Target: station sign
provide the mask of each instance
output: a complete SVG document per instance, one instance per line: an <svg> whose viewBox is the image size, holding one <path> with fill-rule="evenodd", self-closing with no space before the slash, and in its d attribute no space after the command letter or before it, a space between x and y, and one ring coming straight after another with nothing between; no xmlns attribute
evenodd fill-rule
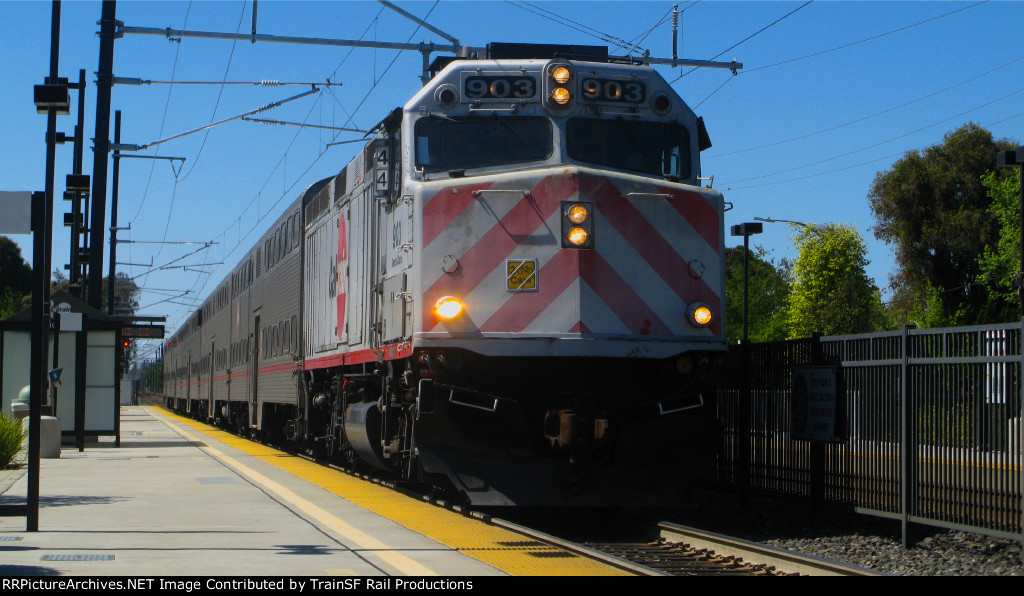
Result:
<svg viewBox="0 0 1024 596"><path fill-rule="evenodd" d="M163 339L165 336L165 326L161 325L130 325L122 328L121 334L123 338Z"/></svg>

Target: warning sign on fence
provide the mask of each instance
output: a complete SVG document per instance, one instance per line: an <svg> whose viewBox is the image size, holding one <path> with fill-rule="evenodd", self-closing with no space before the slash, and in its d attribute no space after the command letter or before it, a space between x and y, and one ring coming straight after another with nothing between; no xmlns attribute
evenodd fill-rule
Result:
<svg viewBox="0 0 1024 596"><path fill-rule="evenodd" d="M792 402L791 407L792 416L791 420L792 438L798 440L829 442L840 440L837 434L837 378L835 366L804 366L793 368Z"/></svg>

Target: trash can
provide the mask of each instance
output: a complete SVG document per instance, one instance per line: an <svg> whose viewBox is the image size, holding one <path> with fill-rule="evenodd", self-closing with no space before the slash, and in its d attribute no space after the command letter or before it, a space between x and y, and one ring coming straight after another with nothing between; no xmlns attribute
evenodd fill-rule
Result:
<svg viewBox="0 0 1024 596"><path fill-rule="evenodd" d="M61 438L62 427L60 419L52 416L40 416L40 458L49 459L60 458ZM29 432L29 418L27 417L22 422L27 436Z"/></svg>
<svg viewBox="0 0 1024 596"><path fill-rule="evenodd" d="M62 427L60 419L52 416L40 416L40 458L60 458L61 435ZM21 419L23 427L28 436L30 423L29 414L30 386L25 386L21 390L17 399L12 402L12 415L17 419Z"/></svg>

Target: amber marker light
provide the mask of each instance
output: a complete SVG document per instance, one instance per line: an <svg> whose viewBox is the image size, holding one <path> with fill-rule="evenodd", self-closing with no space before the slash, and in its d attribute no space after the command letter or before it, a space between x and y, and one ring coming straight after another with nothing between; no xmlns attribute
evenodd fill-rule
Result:
<svg viewBox="0 0 1024 596"><path fill-rule="evenodd" d="M587 241L588 235L586 231L581 227L573 227L568 234L568 241L577 246L583 245Z"/></svg>
<svg viewBox="0 0 1024 596"><path fill-rule="evenodd" d="M569 80L571 75L570 71L567 67L563 66L557 66L551 71L551 75L554 80L560 84L565 84Z"/></svg>
<svg viewBox="0 0 1024 596"><path fill-rule="evenodd" d="M564 105L568 103L570 99L570 93L568 89L561 87L556 87L552 92L551 97L554 102L560 105Z"/></svg>
<svg viewBox="0 0 1024 596"><path fill-rule="evenodd" d="M463 305L459 300L451 296L444 296L435 303L434 310L439 317L446 320L451 320L457 317L463 310Z"/></svg>
<svg viewBox="0 0 1024 596"><path fill-rule="evenodd" d="M576 224L582 224L588 218L589 214L587 208L581 205L574 205L568 209L567 216L570 221Z"/></svg>

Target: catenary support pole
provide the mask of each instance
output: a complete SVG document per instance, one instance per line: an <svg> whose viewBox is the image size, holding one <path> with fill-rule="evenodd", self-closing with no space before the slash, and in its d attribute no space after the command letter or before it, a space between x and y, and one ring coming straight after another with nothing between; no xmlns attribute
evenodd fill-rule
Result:
<svg viewBox="0 0 1024 596"><path fill-rule="evenodd" d="M105 0L102 4L100 39L100 51L96 85L97 89L96 125L94 139L94 156L92 190L92 219L90 229L90 251L87 302L97 310L102 308L102 287L103 236L105 224L107 171L109 158L109 137L114 43L117 24L116 19L116 0Z"/></svg>

